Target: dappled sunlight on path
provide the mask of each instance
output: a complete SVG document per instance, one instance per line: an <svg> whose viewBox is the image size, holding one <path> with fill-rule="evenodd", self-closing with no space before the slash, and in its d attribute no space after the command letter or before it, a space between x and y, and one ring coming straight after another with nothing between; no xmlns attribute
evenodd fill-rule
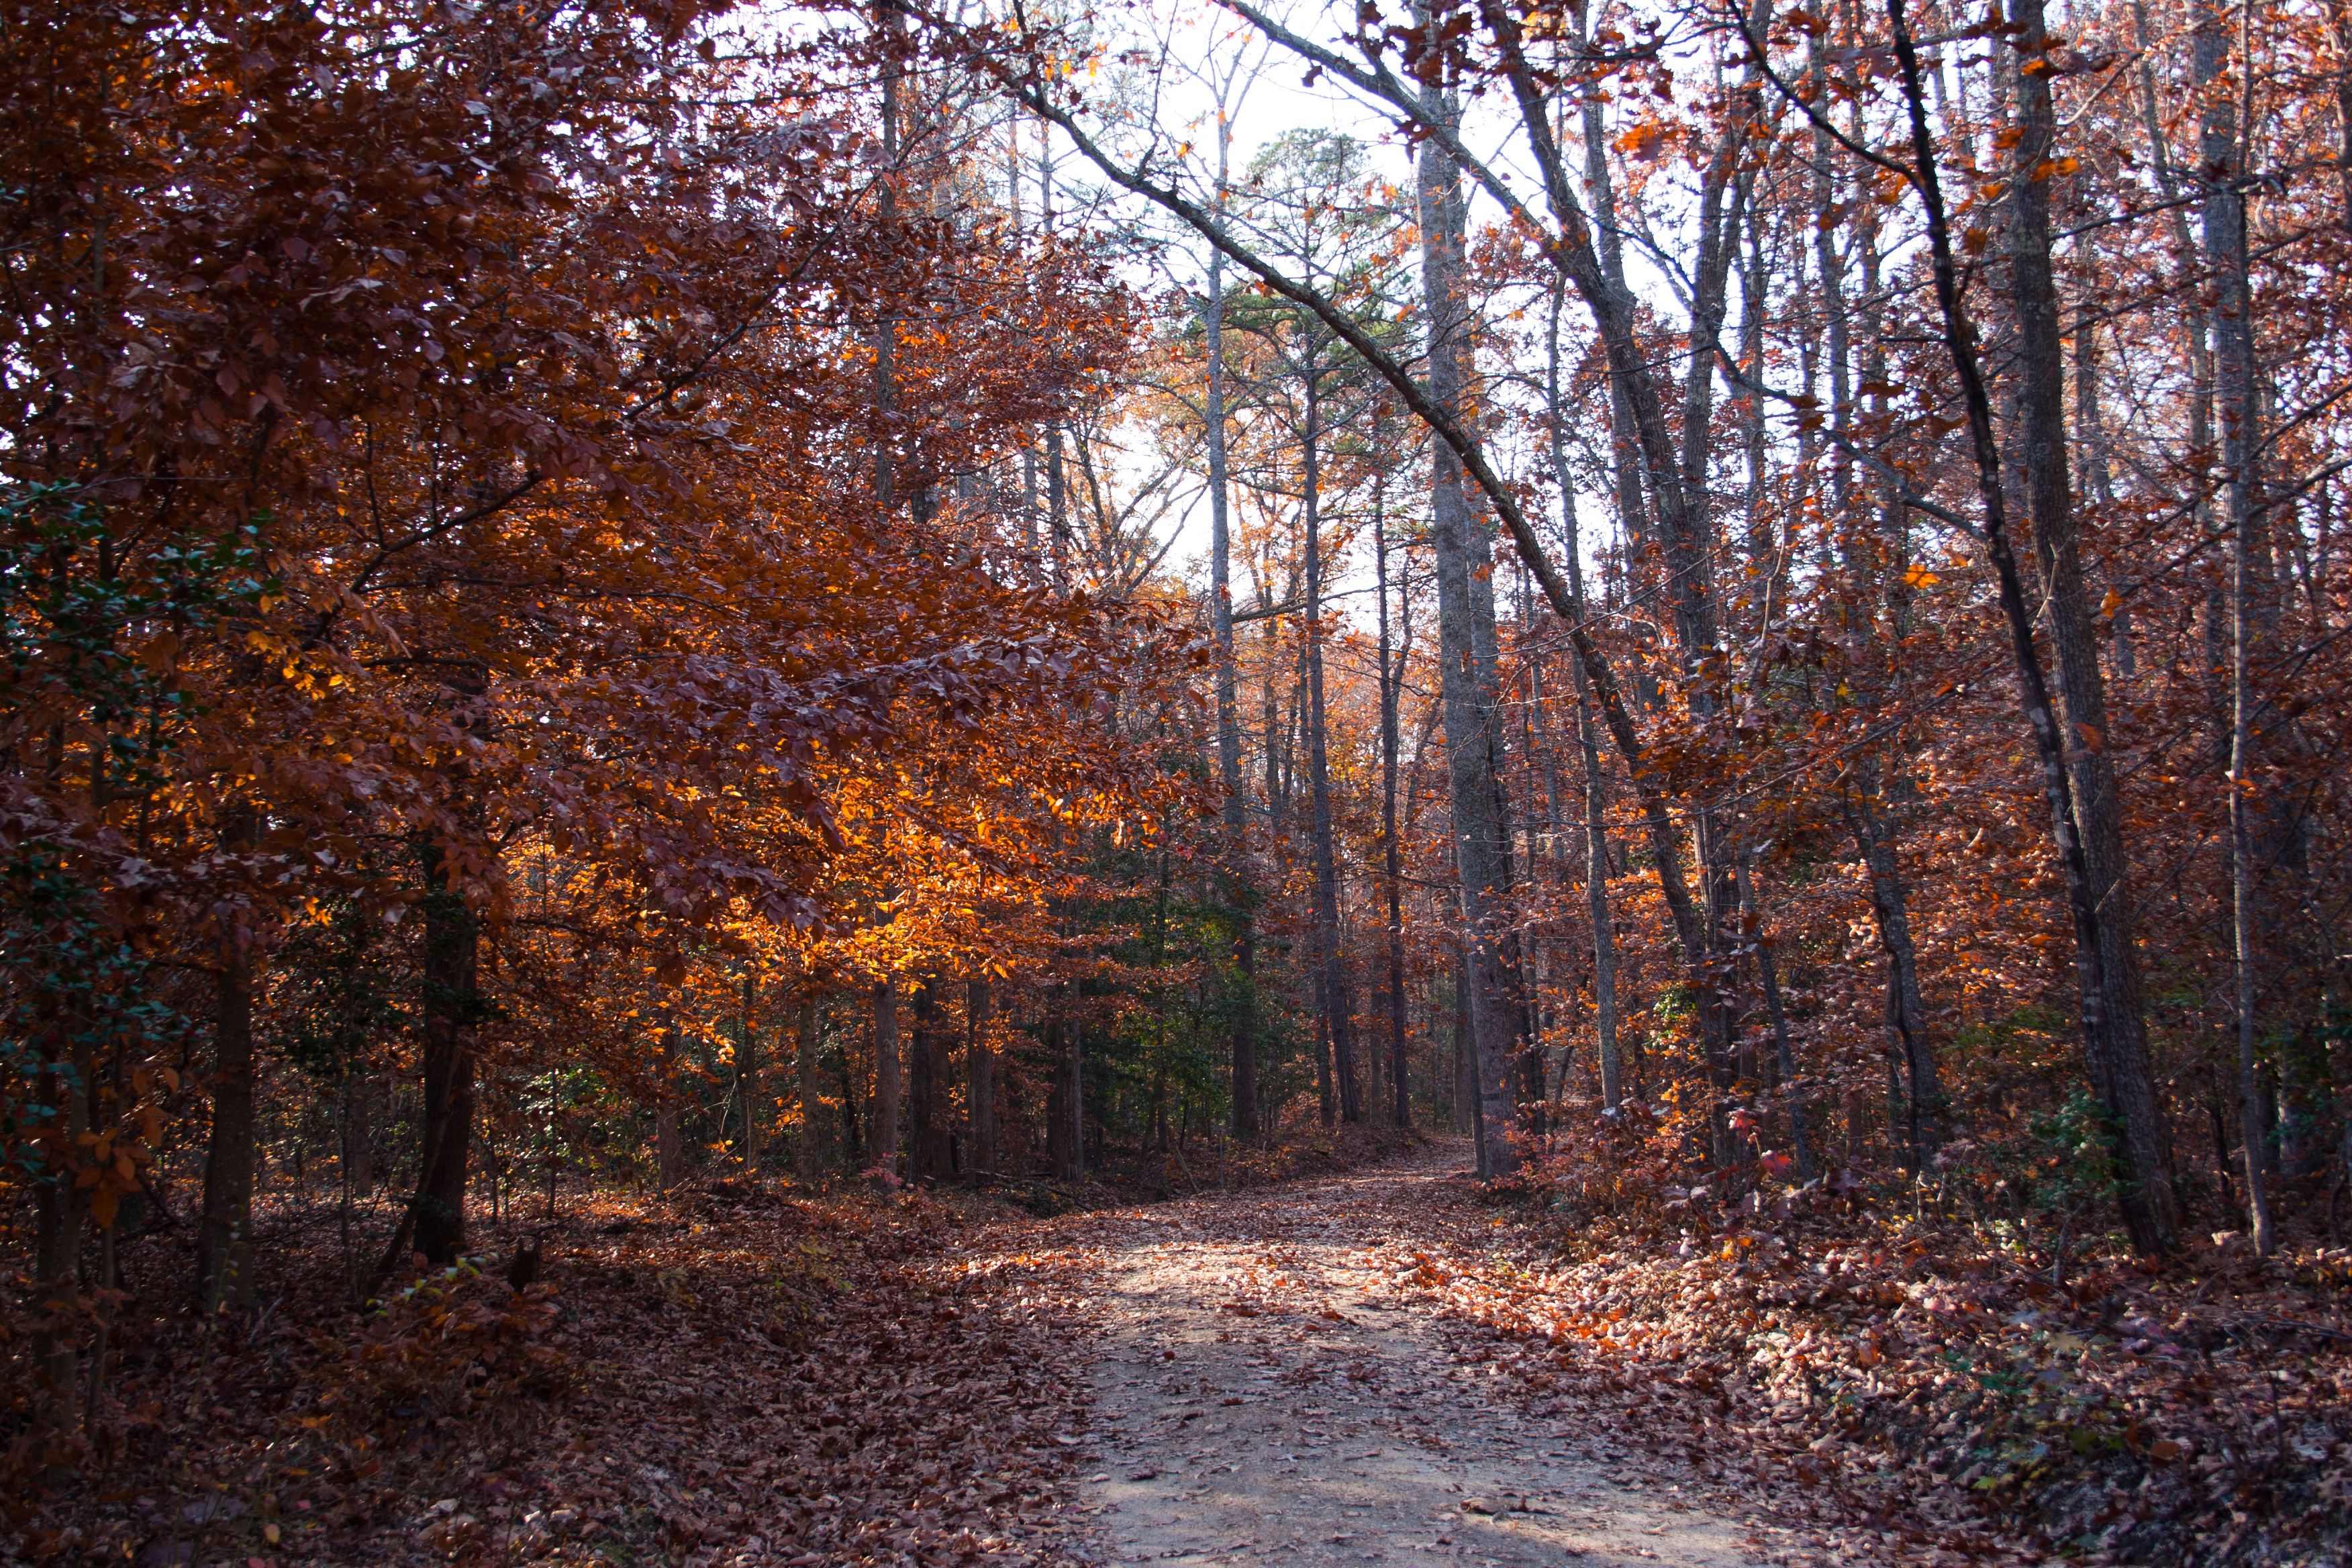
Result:
<svg viewBox="0 0 2352 1568"><path fill-rule="evenodd" d="M1097 1303L1102 1341L1091 1374L1095 1400L1083 1501L1098 1523L1093 1548L1111 1563L1433 1563L1743 1565L1761 1561L1745 1522L1696 1500L1696 1477L1621 1446L1622 1434L1525 1412L1497 1367L1438 1315L1423 1293L1397 1288L1415 1247L1434 1247L1444 1184L1462 1173L1467 1151L1444 1143L1406 1163L1256 1193L1213 1195L1090 1220L1088 1229L1108 1251Z"/></svg>

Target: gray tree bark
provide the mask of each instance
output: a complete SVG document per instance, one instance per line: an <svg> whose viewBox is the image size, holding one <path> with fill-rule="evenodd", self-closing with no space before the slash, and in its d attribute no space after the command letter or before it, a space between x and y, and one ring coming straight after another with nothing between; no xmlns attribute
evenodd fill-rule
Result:
<svg viewBox="0 0 2352 1568"><path fill-rule="evenodd" d="M1605 786L1594 728L1590 679L1581 660L1570 660L1575 697L1579 758L1582 768L1582 832L1587 912L1591 936L1598 1060L1604 1112L1614 1112L1622 1100L1622 1069L1618 1031L1617 956L1608 885L1610 865L1605 819ZM1557 287L1551 300L1547 367L1548 425L1554 473L1560 490L1562 515L1562 550L1576 612L1580 619L1587 612L1581 566L1581 542L1573 480L1566 461L1561 394L1559 331L1561 298Z"/></svg>
<svg viewBox="0 0 2352 1568"><path fill-rule="evenodd" d="M1943 1098L1936 1057L1927 1030L1915 943L1909 926L1906 890L1900 874L1895 824L1869 795L1874 785L1874 770L1849 807L1849 821L1869 878L1874 915L1888 965L1887 1047L1890 1062L1898 1067L1905 1120L1906 1163L1915 1171L1923 1169L1942 1142Z"/></svg>
<svg viewBox="0 0 2352 1568"><path fill-rule="evenodd" d="M2049 175L2043 165L2055 155L2056 122L2047 71L2021 71L2012 259L2022 377L2021 409L2030 506L2058 668L2062 723L2084 856L2098 920L2099 961L2105 1014L2104 1058L2090 1062L2095 1085L2121 1123L2131 1186L2124 1200L2135 1243L2159 1252L2178 1245L2179 1213L2171 1181L2168 1140L2148 1054L2120 797L2091 603L2082 572L2069 476L2063 321L2053 276ZM2045 34L2042 0L2020 0L2015 9L2021 58L2039 60Z"/></svg>
<svg viewBox="0 0 2352 1568"><path fill-rule="evenodd" d="M1384 493L1376 479L1373 529L1375 542L1381 744L1383 872L1386 906L1385 949L1392 1124L1402 1129L1411 1124L1404 986L1405 979L1401 845L1398 831L1398 797L1400 753L1400 710L1402 678L1411 649L1410 582L1400 584L1401 632L1393 656L1389 594L1389 543L1381 503Z"/></svg>
<svg viewBox="0 0 2352 1568"><path fill-rule="evenodd" d="M1994 571L2026 719L2033 736L2056 854L2064 878L2074 925L2082 1030L2086 1055L2095 1067L2107 1059L2106 988L2103 973L2102 912L2082 844L2065 737L2034 637L2034 620L2010 536L2003 468L1975 327L1964 305L1943 195L1936 133L1929 124L1916 49L1910 34L1905 0L1885 0L1911 126L1912 171L1922 202L1944 346L1960 383L1977 477L1984 547ZM2137 1245L2155 1251L2167 1245L2162 1232L2152 1225L2145 1191L2137 1187L2122 1195L2124 1215Z"/></svg>
<svg viewBox="0 0 2352 1568"><path fill-rule="evenodd" d="M2275 1089L2262 1082L2257 1054L2256 969L2261 954L2260 868L2263 852L2255 831L2258 806L2252 796L2260 748L2248 666L2260 630L2255 618L2256 575L2269 563L2258 502L2259 408L2256 397L2253 327L2248 274L2246 195L2238 183L2248 163L2224 67L2228 51L2224 14L2211 0L2200 5L2193 40L2196 75L2208 88L2201 138L2206 185L2202 215L2204 252L2214 291L2212 327L2214 374L2231 534L2229 598L2229 763L2230 891L2234 975L2232 1005L2248 1209L2257 1255L2269 1258L2275 1247L2268 1178L2275 1170L2268 1132L2277 1123Z"/></svg>
<svg viewBox="0 0 2352 1568"><path fill-rule="evenodd" d="M1246 847L1245 798L1238 715L1237 683L1230 573L1231 559L1224 374L1223 356L1223 255L1212 247L1209 264L1209 289L1204 310L1207 360L1206 419L1212 531L1211 570L1213 631L1217 660L1218 751L1221 778L1226 791L1223 815L1227 839L1229 902L1237 929L1234 943L1235 966L1244 978L1243 1003L1233 1020L1229 1037L1233 1135L1239 1140L1255 1139L1260 1131L1255 1050L1255 1027L1248 986L1254 966L1254 942L1249 913L1238 901L1240 862ZM1218 118L1219 200L1223 200L1231 130L1222 111Z"/></svg>
<svg viewBox="0 0 2352 1568"><path fill-rule="evenodd" d="M1307 630L1307 738L1318 958L1339 1119L1351 1124L1363 1121L1361 1089L1357 1069L1352 1013L1346 979L1339 921L1338 868L1328 768L1323 642L1319 475L1320 357L1310 349L1305 359L1305 423L1302 435L1304 556Z"/></svg>
<svg viewBox="0 0 2352 1568"><path fill-rule="evenodd" d="M1479 1173L1489 1178L1516 1169L1517 1156L1508 1135L1516 1123L1506 1079L1517 1050L1521 1011L1511 997L1504 950L1508 873L1505 866L1475 626L1479 603L1473 579L1474 523L1465 500L1459 458L1448 443L1433 442L1433 518L1439 594L1439 648L1454 856L1460 878L1466 951L1465 975L1479 1139ZM1458 278L1459 174L1441 152L1424 142L1416 159L1424 307L1428 316L1430 398L1450 413L1463 408L1465 302ZM1433 90L1428 111L1443 116L1449 109Z"/></svg>

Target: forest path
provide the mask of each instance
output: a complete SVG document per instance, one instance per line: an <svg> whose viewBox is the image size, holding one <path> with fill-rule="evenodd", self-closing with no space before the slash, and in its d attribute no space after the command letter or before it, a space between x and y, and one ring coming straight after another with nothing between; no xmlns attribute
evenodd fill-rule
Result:
<svg viewBox="0 0 2352 1568"><path fill-rule="evenodd" d="M1110 1563L1245 1564L1469 1563L1744 1568L1761 1560L1747 1528L1698 1500L1695 1479L1638 1451L1618 1433L1523 1411L1497 1363L1473 1359L1489 1340L1446 1320L1398 1279L1418 1251L1441 1257L1483 1240L1484 1219L1445 1186L1464 1174L1467 1149L1450 1141L1402 1163L1242 1194L1208 1195L1097 1218L1108 1257L1094 1303L1099 1332L1083 1503L1097 1523L1094 1546Z"/></svg>

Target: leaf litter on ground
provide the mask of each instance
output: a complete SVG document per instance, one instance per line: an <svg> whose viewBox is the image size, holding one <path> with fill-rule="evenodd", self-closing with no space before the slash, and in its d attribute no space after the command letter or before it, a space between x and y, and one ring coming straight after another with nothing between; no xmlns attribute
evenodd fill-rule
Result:
<svg viewBox="0 0 2352 1568"><path fill-rule="evenodd" d="M1797 1534L1790 1562L2021 1561L2273 1565L2342 1564L2352 1529L2352 1342L2342 1311L2352 1252L2311 1245L2265 1262L2231 1236L2158 1267L2118 1256L2088 1259L2057 1287L1963 1222L1885 1216L1817 1191L1763 1216L1710 1215L1682 1195L1617 1215L1589 1212L1531 1181L1482 1189L1464 1179L1455 1206L1400 1220L1437 1245L1390 1247L1381 1259L1397 1284L1460 1324L1463 1353L1499 1360L1538 1411L1690 1463L1722 1490L1777 1510Z"/></svg>
<svg viewBox="0 0 2352 1568"><path fill-rule="evenodd" d="M730 1181L656 1201L580 1204L554 1227L509 1224L498 1247L543 1230L544 1279L518 1293L487 1266L429 1273L367 1318L341 1309L331 1217L280 1208L259 1240L305 1265L274 1302L205 1336L184 1318L124 1335L107 1413L81 1453L17 1454L16 1473L44 1476L10 1502L11 1553L34 1561L235 1564L661 1562L691 1565L1067 1563L1099 1551L1075 1500L1089 1438L1086 1364L1106 1249L1169 1231L1165 1211L1133 1205L1044 1216L966 1193L804 1194ZM1771 1563L2124 1562L2292 1565L2341 1563L2351 1490L2344 1300L2352 1254L2313 1247L2264 1263L2231 1240L2154 1271L2124 1258L2092 1259L2055 1289L1955 1223L1894 1220L1818 1201L1767 1226L1698 1225L1689 1206L1618 1215L1557 1211L1536 1191L1482 1188L1465 1175L1393 1205L1344 1300L1309 1279L1293 1227L1269 1223L1248 1263L1213 1282L1223 1313L1341 1322L1398 1309L1437 1313L1458 1364L1609 1466L1690 1481L1689 1500L1776 1521L1751 1542ZM1262 1173L1337 1169L1394 1146L1342 1142ZM128 1289L160 1298L183 1260L163 1248L126 1268Z"/></svg>

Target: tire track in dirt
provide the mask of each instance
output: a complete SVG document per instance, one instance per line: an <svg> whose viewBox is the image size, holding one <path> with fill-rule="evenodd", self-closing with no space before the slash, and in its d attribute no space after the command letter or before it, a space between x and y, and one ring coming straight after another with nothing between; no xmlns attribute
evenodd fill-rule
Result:
<svg viewBox="0 0 2352 1568"><path fill-rule="evenodd" d="M1093 1219L1090 1237L1108 1251L1096 1299L1099 1321L1083 1507L1096 1523L1090 1551L1106 1563L1346 1564L1457 1561L1504 1565L1744 1568L1759 1561L1748 1524L1699 1500L1696 1478L1622 1444L1622 1434L1526 1414L1496 1367L1458 1358L1433 1307L1396 1289L1383 1258L1420 1243L1413 1232L1464 1163L1459 1145L1442 1145L1409 1162L1265 1191L1205 1196Z"/></svg>

